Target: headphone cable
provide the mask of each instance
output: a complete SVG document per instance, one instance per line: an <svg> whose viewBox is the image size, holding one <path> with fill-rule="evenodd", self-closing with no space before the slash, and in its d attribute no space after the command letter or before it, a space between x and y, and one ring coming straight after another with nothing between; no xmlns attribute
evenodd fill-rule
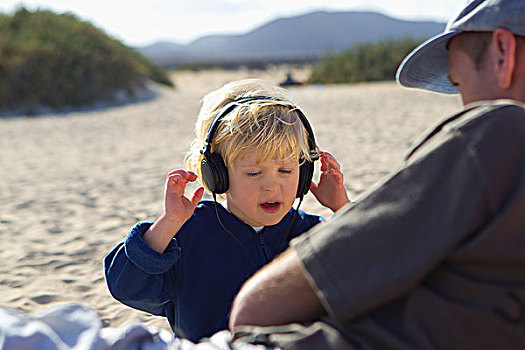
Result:
<svg viewBox="0 0 525 350"><path fill-rule="evenodd" d="M244 245L239 239L239 238L234 235L230 230L226 228L221 219L217 208L218 207L218 203L216 199L216 196L215 192L212 192L215 204L215 210L217 218L221 226L238 244L242 249L244 252L248 257L252 263L255 269L257 269L257 265L254 260L252 256L249 253Z"/></svg>
<svg viewBox="0 0 525 350"><path fill-rule="evenodd" d="M295 217L303 200L304 195L301 195L299 199L299 202L297 207L295 211L293 212L291 220L287 233L283 239L283 240L279 248L276 253L279 254L284 246L287 239L291 231Z"/></svg>
<svg viewBox="0 0 525 350"><path fill-rule="evenodd" d="M220 225L236 242L241 248L248 257L255 268L257 269L257 265L255 261L239 238L234 235L223 223L220 217L217 207L218 207L218 203L216 199L216 195L213 191L212 194L215 204L215 209L216 215ZM276 253L279 254L284 246L288 237L289 237L293 224L296 215L303 200L303 196L300 196L298 205L292 215L291 221L286 234L282 241L280 246Z"/></svg>

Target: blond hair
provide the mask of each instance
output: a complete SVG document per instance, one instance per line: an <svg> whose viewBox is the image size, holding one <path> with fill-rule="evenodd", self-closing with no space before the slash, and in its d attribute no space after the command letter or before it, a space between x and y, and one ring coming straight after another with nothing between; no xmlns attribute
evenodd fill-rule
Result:
<svg viewBox="0 0 525 350"><path fill-rule="evenodd" d="M221 119L215 131L211 145L210 151L219 153L227 166L233 166L233 162L248 151L254 151L257 163L278 156L283 161L296 159L311 161L310 149L308 143L308 134L300 118L296 107L289 99L285 90L261 79L248 79L229 83L205 96L195 126L195 138L186 157L186 163L189 169L197 174L203 184L200 164L203 158L202 151L206 137L213 121L221 111L223 107L236 100L252 97L268 97L268 99L257 99L241 103Z"/></svg>

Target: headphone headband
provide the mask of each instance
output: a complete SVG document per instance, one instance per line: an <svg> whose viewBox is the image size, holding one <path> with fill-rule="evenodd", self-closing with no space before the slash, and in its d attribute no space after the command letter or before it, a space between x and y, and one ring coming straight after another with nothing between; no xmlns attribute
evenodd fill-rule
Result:
<svg viewBox="0 0 525 350"><path fill-rule="evenodd" d="M286 102L286 100L278 98L266 96L253 96L251 97L246 97L234 100L222 107L210 126L202 149L201 154L209 155L211 147L212 140L220 121L227 115L232 112L234 108L248 102L256 100L262 100ZM293 105L290 109L296 111L300 119L308 134L308 145L310 158L314 161L319 159L314 136L312 128L305 115L297 106Z"/></svg>

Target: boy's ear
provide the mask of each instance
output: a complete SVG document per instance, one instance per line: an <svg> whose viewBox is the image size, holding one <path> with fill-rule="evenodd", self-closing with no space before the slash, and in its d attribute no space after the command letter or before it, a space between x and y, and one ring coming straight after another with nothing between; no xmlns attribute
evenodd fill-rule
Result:
<svg viewBox="0 0 525 350"><path fill-rule="evenodd" d="M494 31L492 39L491 51L494 56L494 68L499 88L502 89L509 89L511 86L516 63L516 39L513 33L503 28L500 28Z"/></svg>

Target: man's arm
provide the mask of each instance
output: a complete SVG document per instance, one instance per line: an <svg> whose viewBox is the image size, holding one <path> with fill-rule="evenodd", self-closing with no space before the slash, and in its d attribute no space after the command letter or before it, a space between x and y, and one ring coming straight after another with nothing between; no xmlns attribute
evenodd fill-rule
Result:
<svg viewBox="0 0 525 350"><path fill-rule="evenodd" d="M297 254L292 248L288 248L285 252L249 279L242 287L233 303L230 321L230 329L243 325L265 326L286 324L296 322L313 320L324 313L321 303L307 279L307 274Z"/></svg>

